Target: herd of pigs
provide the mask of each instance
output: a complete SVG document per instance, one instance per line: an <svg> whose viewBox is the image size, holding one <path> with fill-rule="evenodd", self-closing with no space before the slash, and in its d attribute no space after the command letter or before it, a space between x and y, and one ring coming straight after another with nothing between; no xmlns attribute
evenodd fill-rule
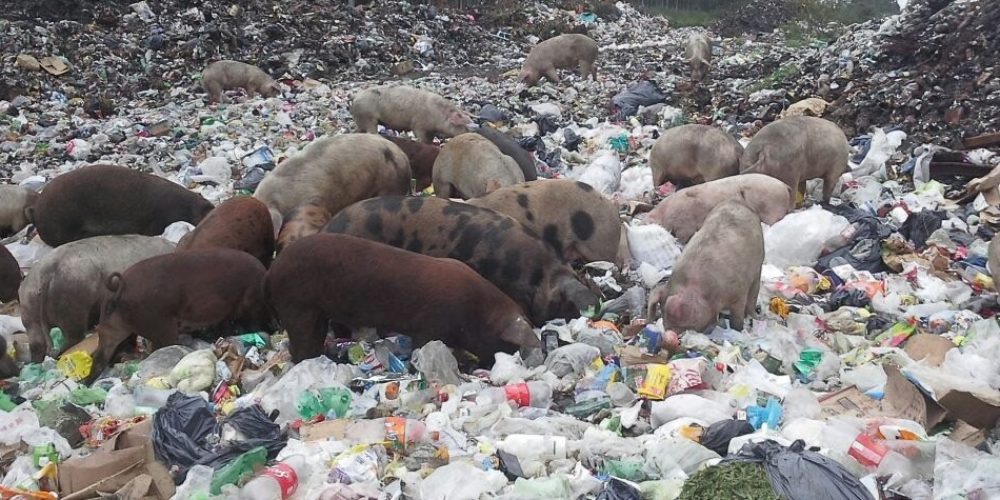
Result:
<svg viewBox="0 0 1000 500"><path fill-rule="evenodd" d="M53 250L38 261L24 279L15 257L0 246L0 302L18 298L34 362L80 341L93 328L99 340L91 376L98 376L124 342L140 334L157 348L178 342L178 333L199 331L213 335L281 327L287 331L293 361L319 356L329 329L345 335L353 328L368 327L411 335L417 345L437 338L488 363L496 352L539 346L534 328L553 318L572 318L598 304L598 294L572 268L585 261L623 262L628 253L618 207L586 184L570 180L538 180L533 156L500 130L474 124L472 115L440 95L407 85L368 88L355 95L350 110L359 132L319 139L269 172L252 197L235 197L215 207L200 195L159 177L114 165L92 165L57 176L38 193L19 186L0 186L0 234L14 234L29 226ZM677 331L709 329L726 310L735 329L755 311L764 251L761 223L773 224L790 211L808 179L823 179L823 198L827 200L848 163L849 145L840 128L824 119L800 116L778 120L760 130L745 149L724 131L699 124L667 129L650 153L654 187L668 181L684 187L654 208L644 220L662 225L686 245L668 282L655 287L648 299L649 320L660 314L666 326ZM596 79L597 44L584 35L557 36L532 48L519 77L530 86L543 77L558 83L560 68L572 68ZM203 71L203 85L210 101L224 100L224 90L243 88L248 94L277 95L281 88L259 68L233 61L218 61ZM702 79L711 66L708 40L696 34L686 50L694 79ZM175 245L157 236L177 220L197 226ZM378 126L413 133L418 140L378 135ZM15 362L6 356L0 363L0 377L16 375ZM50 329L61 328L66 346L53 345ZM432 185L437 197L410 196Z"/></svg>

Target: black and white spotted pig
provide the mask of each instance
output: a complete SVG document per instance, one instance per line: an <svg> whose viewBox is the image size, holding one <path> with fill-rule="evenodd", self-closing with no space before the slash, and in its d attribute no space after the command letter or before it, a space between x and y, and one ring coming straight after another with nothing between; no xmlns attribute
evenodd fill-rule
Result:
<svg viewBox="0 0 1000 500"><path fill-rule="evenodd" d="M401 197L390 196L374 198L353 204L334 216L324 230L331 233L343 233L384 243L428 256L453 258L465 263L508 295L524 309L534 324L539 325L550 319L578 317L581 310L597 304L597 297L578 278L570 266L564 263L532 232L514 219L493 210L437 198Z"/></svg>
<svg viewBox="0 0 1000 500"><path fill-rule="evenodd" d="M481 197L469 200L469 204L492 209L514 218L537 234L567 263L606 261L618 263L618 250L622 227L617 208L607 199L587 184L572 180L538 180L501 188Z"/></svg>

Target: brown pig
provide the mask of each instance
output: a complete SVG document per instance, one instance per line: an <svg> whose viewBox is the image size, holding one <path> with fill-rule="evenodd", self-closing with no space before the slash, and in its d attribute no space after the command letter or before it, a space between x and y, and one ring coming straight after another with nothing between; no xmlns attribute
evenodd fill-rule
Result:
<svg viewBox="0 0 1000 500"><path fill-rule="evenodd" d="M17 233L31 222L27 219L26 210L33 205L38 197L38 193L28 188L14 185L0 185L0 238L4 238Z"/></svg>
<svg viewBox="0 0 1000 500"><path fill-rule="evenodd" d="M96 377L107 366L119 344L133 335L140 335L149 340L154 350L177 343L179 333L196 331L217 326L234 332L266 328L270 322L269 309L263 295L263 281L266 271L261 262L246 252L225 248L214 248L171 253L147 259L130 267L123 273L112 273L106 281L107 294L102 306L100 322L95 330L100 343L94 356L91 377Z"/></svg>
<svg viewBox="0 0 1000 500"><path fill-rule="evenodd" d="M563 34L540 42L532 48L523 65L518 79L530 86L536 85L542 76L554 83L559 83L558 69L565 68L577 68L582 79L590 76L596 81L597 77L595 63L599 51L597 43L588 36L580 34Z"/></svg>
<svg viewBox="0 0 1000 500"><path fill-rule="evenodd" d="M427 144L398 136L383 136L398 146L408 158L413 178L416 182L415 187L417 191L422 191L432 185L432 175L434 163L440 151L440 147L432 144Z"/></svg>
<svg viewBox="0 0 1000 500"><path fill-rule="evenodd" d="M772 176L782 181L798 192L805 193L806 181L817 178L823 179L823 202L828 201L838 181L847 168L850 149L846 136L836 124L821 118L805 116L796 116L775 121L762 128L749 143L741 158L741 173L758 173Z"/></svg>
<svg viewBox="0 0 1000 500"><path fill-rule="evenodd" d="M717 206L729 200L739 200L756 212L762 222L771 225L784 217L790 209L793 201L791 188L775 178L760 174L744 174L715 180L680 190L661 201L644 219L648 222L657 223L669 231L681 242L686 242L701 228L709 213Z"/></svg>
<svg viewBox="0 0 1000 500"><path fill-rule="evenodd" d="M667 284L658 286L650 292L647 319L651 321L658 305L662 313L664 326L677 331L692 330L703 332L716 323L720 312L729 310L732 328L742 331L745 318L754 312L760 285L760 277L764 254L763 234L758 216L750 208L738 201L726 201L712 210L701 229L692 238L675 264L671 278Z"/></svg>
<svg viewBox="0 0 1000 500"><path fill-rule="evenodd" d="M434 197L382 197L360 202L335 215L323 231L358 236L429 256L453 258L467 264L509 296L523 308L536 325L554 318L577 318L580 311L596 304L598 299L578 278L570 266L562 262L537 236L514 219L492 210Z"/></svg>
<svg viewBox="0 0 1000 500"><path fill-rule="evenodd" d="M693 33L689 38L685 50L685 58L691 68L691 78L696 81L702 81L710 69L712 56L710 39L704 33Z"/></svg>
<svg viewBox="0 0 1000 500"><path fill-rule="evenodd" d="M18 297L18 290L22 280L22 274L20 265L16 259L4 245L0 245L0 303L5 303L13 300Z"/></svg>
<svg viewBox="0 0 1000 500"><path fill-rule="evenodd" d="M442 148L435 162L432 175L435 195L444 198L456 197L466 199L481 196L501 187L524 182L524 177L517 163L511 158L503 154L491 141L480 135L473 133L466 133L449 140Z"/></svg>
<svg viewBox="0 0 1000 500"><path fill-rule="evenodd" d="M275 97L281 93L279 85L263 71L255 66L241 62L229 60L220 60L210 64L202 73L202 86L207 93L209 102L228 101L222 91L237 88L243 88L249 97L259 94L265 97Z"/></svg>
<svg viewBox="0 0 1000 500"><path fill-rule="evenodd" d="M738 174L743 147L731 136L718 128L699 124L689 124L667 129L652 147L649 160L653 175L653 188L657 187L668 181L676 185L684 185L697 184Z"/></svg>
<svg viewBox="0 0 1000 500"><path fill-rule="evenodd" d="M530 323L517 304L492 284L460 261L430 257L368 240L341 234L319 234L297 241L280 254L266 277L266 295L281 324L288 332L292 360L296 362L322 355L328 324L343 328L372 327L411 335L417 347L435 339L473 353L484 363L491 363L496 352L511 352L519 347L537 347L539 342Z"/></svg>
<svg viewBox="0 0 1000 500"><path fill-rule="evenodd" d="M469 200L469 204L494 210L514 218L541 237L544 242L565 262L573 264L600 261L618 262L619 243L622 226L618 212L614 204L585 183L572 180L547 180L543 179L502 188L482 197Z"/></svg>
<svg viewBox="0 0 1000 500"><path fill-rule="evenodd" d="M150 236L161 234L168 225L178 221L185 221L196 225L214 208L211 203L198 194L166 179L117 166L95 165L80 168L58 176L46 185L34 206L27 211L42 240L53 247L88 237L106 235L138 234Z"/></svg>
<svg viewBox="0 0 1000 500"><path fill-rule="evenodd" d="M54 327L60 327L67 342L62 348L70 347L83 339L86 332L98 323L105 281L111 274L123 272L137 262L173 251L175 246L164 238L136 235L117 235L88 238L63 245L47 254L35 263L19 290L21 316L29 339L32 362L41 362L47 354L58 355L63 349L53 349L49 332Z"/></svg>
<svg viewBox="0 0 1000 500"><path fill-rule="evenodd" d="M471 115L458 107L455 103L433 92L406 85L396 85L370 88L359 92L353 99L350 111L360 132L376 134L379 123L397 132L404 131L412 131L420 142L431 144L435 136L442 138L449 138L467 132L472 124Z"/></svg>
<svg viewBox="0 0 1000 500"><path fill-rule="evenodd" d="M177 251L212 248L229 248L245 252L257 258L265 267L269 266L273 258L275 247L274 225L268 207L254 197L241 196L225 201L208 214L195 229L185 235L177 244Z"/></svg>
<svg viewBox="0 0 1000 500"><path fill-rule="evenodd" d="M371 197L387 195L403 195L409 192L411 173L408 159L401 149L388 140L373 134L344 134L317 139L302 151L281 163L262 180L253 196L284 215L303 203L313 203L324 208L331 214L335 214L348 205Z"/></svg>
<svg viewBox="0 0 1000 500"><path fill-rule="evenodd" d="M285 217L286 221L282 227L277 240L277 251L279 252L295 241L304 237L321 232L332 216L326 209L315 204L304 204L297 207Z"/></svg>

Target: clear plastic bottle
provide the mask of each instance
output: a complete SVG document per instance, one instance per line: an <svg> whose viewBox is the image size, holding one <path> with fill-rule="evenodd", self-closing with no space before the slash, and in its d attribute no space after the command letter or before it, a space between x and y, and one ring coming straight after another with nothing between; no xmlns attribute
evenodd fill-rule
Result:
<svg viewBox="0 0 1000 500"><path fill-rule="evenodd" d="M502 387L494 387L486 388L477 395L476 401L477 405L495 406L505 401L509 401L520 407L529 406L541 408L548 408L552 401L552 389L547 383L540 381L531 381L526 383L512 384Z"/></svg>
<svg viewBox="0 0 1000 500"><path fill-rule="evenodd" d="M290 498L296 491L300 483L306 481L310 472L310 468L307 457L300 455L293 455L280 462L266 469L246 484L240 492L240 498L244 500L284 500Z"/></svg>

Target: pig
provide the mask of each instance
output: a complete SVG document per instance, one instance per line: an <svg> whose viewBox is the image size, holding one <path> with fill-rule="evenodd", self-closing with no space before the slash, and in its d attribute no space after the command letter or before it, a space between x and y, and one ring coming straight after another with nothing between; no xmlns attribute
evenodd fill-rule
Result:
<svg viewBox="0 0 1000 500"><path fill-rule="evenodd" d="M39 195L34 191L24 187L13 185L0 185L0 238L5 238L19 232L31 222L27 217L27 211L36 201Z"/></svg>
<svg viewBox="0 0 1000 500"><path fill-rule="evenodd" d="M417 191L422 191L432 185L432 175L434 163L440 151L440 147L432 144L427 144L402 137L396 136L382 136L398 146L408 158L411 169L413 179L415 179L415 187Z"/></svg>
<svg viewBox="0 0 1000 500"><path fill-rule="evenodd" d="M286 221L282 227L277 239L277 251L279 252L296 240L321 232L332 216L325 208L315 204L307 203L297 207L285 217Z"/></svg>
<svg viewBox="0 0 1000 500"><path fill-rule="evenodd" d="M806 181L815 178L823 179L822 201L828 202L838 181L847 168L850 149L846 136L836 124L821 118L806 116L796 116L778 120L767 125L757 133L745 149L740 162L741 173L756 173L769 175L781 180L798 193L805 193Z"/></svg>
<svg viewBox="0 0 1000 500"><path fill-rule="evenodd" d="M711 42L707 35L700 33L692 33L689 38L685 50L685 59L691 67L691 78L695 81L702 81L710 69L712 56L711 47Z"/></svg>
<svg viewBox="0 0 1000 500"><path fill-rule="evenodd" d="M96 331L98 347L94 355L91 377L97 376L108 365L120 343L134 335L140 335L150 341L154 350L177 343L179 333L196 331L218 326L228 333L265 329L271 322L270 310L264 298L263 281L266 271L260 261L246 252L225 248L210 248L176 252L147 259L132 265L123 273L112 273L104 283L107 289Z"/></svg>
<svg viewBox="0 0 1000 500"><path fill-rule="evenodd" d="M0 380L1 380L17 376L20 372L14 360L9 356L6 338L0 335Z"/></svg>
<svg viewBox="0 0 1000 500"><path fill-rule="evenodd" d="M197 225L214 207L209 201L177 184L154 175L142 173L123 167L108 165L96 165L76 169L56 177L46 185L34 206L26 210L43 242L53 247L92 236L134 234L151 236L161 234L168 225L178 221L184 221Z"/></svg>
<svg viewBox="0 0 1000 500"><path fill-rule="evenodd" d="M272 217L267 206L253 197L241 196L225 201L208 214L195 229L188 233L177 243L176 251L212 248L229 248L245 252L257 258L266 268L271 264L275 249L275 238Z"/></svg>
<svg viewBox="0 0 1000 500"><path fill-rule="evenodd" d="M547 180L543 179L502 188L482 197L469 200L470 205L491 209L513 218L538 235L564 262L575 264L599 261L619 262L619 243L622 227L618 211L614 204L585 183L572 180Z"/></svg>
<svg viewBox="0 0 1000 500"><path fill-rule="evenodd" d="M539 342L531 324L517 304L492 284L463 263L453 259L431 257L360 238L342 234L317 234L297 241L282 252L266 275L265 294L281 324L288 332L292 360L296 362L322 355L328 323L337 328L375 327L412 336L417 347L435 339L470 352L484 363L492 363L496 352L512 352L518 347L539 347Z"/></svg>
<svg viewBox="0 0 1000 500"><path fill-rule="evenodd" d="M740 160L744 148L731 136L718 128L697 124L689 124L669 129L656 141L651 152L649 161L653 176L653 188L657 187L668 181L676 185L686 185L697 184L739 174Z"/></svg>
<svg viewBox="0 0 1000 500"><path fill-rule="evenodd" d="M229 60L222 60L211 63L202 73L202 86L207 93L209 102L229 101L222 91L237 88L243 88L249 97L254 97L257 93L264 97L274 97L280 95L281 91L279 84L263 71L255 66L241 62Z"/></svg>
<svg viewBox="0 0 1000 500"><path fill-rule="evenodd" d="M532 48L524 62L518 78L530 87L536 85L542 76L554 83L559 83L558 69L577 67L581 78L589 76L596 81L597 77L595 63L599 51L597 43L588 36L580 34L562 34L541 42Z"/></svg>
<svg viewBox="0 0 1000 500"><path fill-rule="evenodd" d="M516 162L510 157L503 154L494 144L484 137L473 133L466 133L449 140L443 147L435 162L432 176L435 195L444 198L458 197L464 199L482 196L501 187L524 182L524 177Z"/></svg>
<svg viewBox="0 0 1000 500"><path fill-rule="evenodd" d="M745 318L753 314L760 286L760 277L764 254L764 241L759 217L750 208L738 201L729 199L712 210L701 229L693 236L674 266L673 273L668 283L655 287L649 294L647 320L653 320L657 305L662 312L664 327L678 331L693 330L704 332L716 323L720 312L729 310L732 329L743 330Z"/></svg>
<svg viewBox="0 0 1000 500"><path fill-rule="evenodd" d="M411 172L408 159L401 149L391 142L377 135L367 134L344 134L318 139L297 154L280 164L264 178L253 196L284 215L304 203L314 203L334 215L345 207L358 201L377 196L408 194L410 187Z"/></svg>
<svg viewBox="0 0 1000 500"><path fill-rule="evenodd" d="M353 99L350 111L360 132L376 134L379 123L397 132L404 131L412 131L419 141L428 144L432 143L435 136L442 138L450 138L467 132L473 125L472 116L454 103L435 93L410 86L397 85L370 88L359 92Z"/></svg>
<svg viewBox="0 0 1000 500"><path fill-rule="evenodd" d="M562 262L535 234L512 218L492 210L439 198L397 197L382 197L360 202L335 215L323 231L358 236L433 257L453 258L467 264L509 296L525 310L534 324L539 325L552 318L577 318L581 310L597 304L597 298L577 277L570 266Z"/></svg>
<svg viewBox="0 0 1000 500"><path fill-rule="evenodd" d="M22 280L22 274L19 262L4 245L0 245L0 303L5 303L16 299L18 295L18 290Z"/></svg>
<svg viewBox="0 0 1000 500"><path fill-rule="evenodd" d="M532 153L526 150L506 134L494 128L485 125L476 129L475 133L481 135L489 140L505 155L513 159L519 167L523 175L525 181L533 181L537 179L537 171L535 161Z"/></svg>
<svg viewBox="0 0 1000 500"><path fill-rule="evenodd" d="M29 341L32 362L41 362L46 354L59 355L62 349L54 350L49 333L53 327L60 327L66 340L65 347L70 347L82 340L89 329L96 325L100 317L100 307L104 292L104 282L111 274L125 271L132 265L148 258L172 252L175 246L164 238L136 235L96 236L72 242L55 249L36 262L20 287L19 292L22 319Z"/></svg>
<svg viewBox="0 0 1000 500"><path fill-rule="evenodd" d="M745 174L719 179L683 189L669 196L662 201L646 216L645 221L651 223L657 223L669 231L680 241L686 243L702 226L708 215L715 207L728 200L739 200L756 212L763 223L771 225L783 218L790 210L794 201L791 188L775 178L761 174Z"/></svg>

